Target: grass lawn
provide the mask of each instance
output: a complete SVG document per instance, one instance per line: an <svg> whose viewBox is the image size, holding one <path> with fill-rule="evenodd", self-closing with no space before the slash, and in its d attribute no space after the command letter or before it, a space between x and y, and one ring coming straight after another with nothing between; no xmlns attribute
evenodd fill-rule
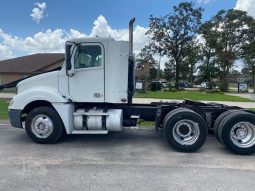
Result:
<svg viewBox="0 0 255 191"><path fill-rule="evenodd" d="M149 127L154 126L154 122L147 121L139 120L138 121L137 126L141 126L144 127L148 126Z"/></svg>
<svg viewBox="0 0 255 191"><path fill-rule="evenodd" d="M168 92L164 92L160 91L154 92L149 91L146 93L137 93L135 94L135 98L148 98L167 99L175 99L180 100L187 99L194 100L213 101L223 101L242 102L252 102L252 101L246 98L245 98L234 96L227 95L219 93L210 93L194 91L188 91Z"/></svg>
<svg viewBox="0 0 255 191"><path fill-rule="evenodd" d="M5 101L0 99L0 119L7 119L8 117L8 106L9 104Z"/></svg>

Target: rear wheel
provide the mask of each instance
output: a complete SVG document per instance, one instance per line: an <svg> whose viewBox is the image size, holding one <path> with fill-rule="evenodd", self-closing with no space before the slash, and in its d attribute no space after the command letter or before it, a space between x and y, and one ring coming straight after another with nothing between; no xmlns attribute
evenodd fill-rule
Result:
<svg viewBox="0 0 255 191"><path fill-rule="evenodd" d="M182 152L193 152L197 150L202 147L206 140L208 132L208 128L206 123L204 119L198 114L191 110L184 108L179 108L168 113L164 120L163 127L163 131L166 142L175 149Z"/></svg>
<svg viewBox="0 0 255 191"><path fill-rule="evenodd" d="M28 114L28 115L25 122L25 129L27 134L33 141L37 143L44 144L53 143L60 139L64 132L64 126L61 119L54 109L53 109L49 107L39 107L34 109Z"/></svg>
<svg viewBox="0 0 255 191"><path fill-rule="evenodd" d="M229 118L225 121L220 130L220 135L222 140L221 140L228 149L233 152L237 154L245 155L252 154L255 152L255 116L252 114L244 112L240 113L236 113L228 117Z"/></svg>
<svg viewBox="0 0 255 191"><path fill-rule="evenodd" d="M229 110L222 113L222 114L218 116L214 124L214 134L217 140L221 143L222 143L220 140L218 130L222 123L223 123L227 116L233 113L239 112L243 112L239 110Z"/></svg>
<svg viewBox="0 0 255 191"><path fill-rule="evenodd" d="M225 115L223 119L220 121L218 126L216 135L217 135L216 137L218 141L222 144L224 144L222 138L222 130L225 123L230 119L237 114L243 113L247 113L246 112L239 110L229 110L229 112L230 113L224 112L228 114L226 115Z"/></svg>

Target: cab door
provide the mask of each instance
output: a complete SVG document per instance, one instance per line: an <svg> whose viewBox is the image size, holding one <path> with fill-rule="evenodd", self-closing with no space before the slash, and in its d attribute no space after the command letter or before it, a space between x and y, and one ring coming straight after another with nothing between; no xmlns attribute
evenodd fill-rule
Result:
<svg viewBox="0 0 255 191"><path fill-rule="evenodd" d="M69 75L68 79L69 85L68 89L70 97L76 102L104 102L105 98L104 92L105 90L104 63L105 61L104 56L104 46L100 43L83 43L78 46L80 47L75 48L72 58L72 75Z"/></svg>

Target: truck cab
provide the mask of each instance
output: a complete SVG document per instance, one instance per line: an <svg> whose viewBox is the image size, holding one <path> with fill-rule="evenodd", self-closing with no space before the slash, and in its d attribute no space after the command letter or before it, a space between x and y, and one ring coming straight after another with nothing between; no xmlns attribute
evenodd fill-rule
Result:
<svg viewBox="0 0 255 191"><path fill-rule="evenodd" d="M127 103L128 75L128 64L129 53L128 42L122 41L116 41L111 38L104 38L96 37L94 38L90 38L74 39L68 42L67 42L66 48L71 49L65 51L70 53L70 68L66 70L67 65L65 63L62 69L59 73L59 93L70 99L74 102L94 102L101 103L105 102L110 103Z"/></svg>
<svg viewBox="0 0 255 191"><path fill-rule="evenodd" d="M131 102L134 88L134 59L132 51L133 45L126 41L116 41L112 38L94 37L86 38L72 39L66 42L65 49L65 61L62 66L61 70L41 74L24 80L17 84L17 94L10 103L9 108L9 113L12 126L20 128L25 128L28 134L35 142L44 143L55 141L56 135L51 138L50 135L54 134L54 126L62 126L61 131L56 134L68 133L69 134L107 134L109 130L120 131L123 126L123 107ZM134 20L130 20L130 38L132 38Z"/></svg>

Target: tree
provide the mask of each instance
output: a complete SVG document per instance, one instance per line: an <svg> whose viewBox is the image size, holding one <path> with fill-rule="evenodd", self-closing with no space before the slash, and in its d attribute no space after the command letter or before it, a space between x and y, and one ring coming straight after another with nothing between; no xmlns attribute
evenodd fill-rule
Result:
<svg viewBox="0 0 255 191"><path fill-rule="evenodd" d="M156 66L157 68L158 63L153 57L153 56L147 47L146 47L141 50L141 51L136 57L136 68L137 70L141 70L144 69L144 65L147 64L149 64L150 69L149 74L149 79L148 78L148 76L145 76L145 80L152 80L157 78L157 71Z"/></svg>
<svg viewBox="0 0 255 191"><path fill-rule="evenodd" d="M136 69L143 69L145 64L149 64L151 66L149 67L153 67L155 68L157 64L157 61L154 59L152 54L147 47L144 47L141 51L136 57Z"/></svg>
<svg viewBox="0 0 255 191"><path fill-rule="evenodd" d="M193 3L183 2L178 5L173 7L173 12L162 17L157 17L151 16L150 19L149 29L147 33L149 40L149 46L152 51L161 55L165 55L170 59L174 61L175 69L175 75L176 87L178 90L179 86L181 64L187 55L187 51L190 47L189 46L190 42L192 42L196 35L201 24L202 8L194 8Z"/></svg>
<svg viewBox="0 0 255 191"><path fill-rule="evenodd" d="M244 66L241 70L241 74L244 75L252 75L252 73L251 69L246 66Z"/></svg>
<svg viewBox="0 0 255 191"><path fill-rule="evenodd" d="M225 10L221 10L208 22L209 26L210 32L216 40L215 45L216 54L218 59L220 68L222 73L221 78L223 82L224 91L227 91L228 85L228 77L229 71L233 68L234 62L242 57L245 53L243 47L247 46L250 42L249 41L249 36L251 31L250 27L254 20L253 18L247 15L247 12L236 10L231 9L226 11Z"/></svg>
<svg viewBox="0 0 255 191"><path fill-rule="evenodd" d="M242 74L245 75L252 76L252 81L253 91L255 94L255 58L252 58L247 54L245 58L244 59L244 66L241 71Z"/></svg>
<svg viewBox="0 0 255 191"><path fill-rule="evenodd" d="M188 81L191 83L193 83L194 77L194 73L196 69L196 64L198 63L199 59L199 45L197 41L195 40L193 40L187 47L185 50L186 50L185 54L186 56L183 60L181 64L181 71L182 77L183 79Z"/></svg>
<svg viewBox="0 0 255 191"><path fill-rule="evenodd" d="M206 22L201 25L199 32L201 40L199 48L200 48L200 63L202 63L198 66L199 72L199 74L201 82L210 82L219 75L219 68L217 67L217 63L216 48L217 36L213 31L212 29L213 27L212 23L208 22Z"/></svg>
<svg viewBox="0 0 255 191"><path fill-rule="evenodd" d="M254 21L249 25L251 25L249 35L248 33L249 41L250 43L245 45L243 48L244 55L243 56L244 64L244 68L242 69L242 73L246 73L247 74L252 75L252 79L253 91L255 94L255 21Z"/></svg>
<svg viewBox="0 0 255 191"><path fill-rule="evenodd" d="M168 81L173 81L175 78L175 65L171 59L170 61L165 63L164 74L164 78Z"/></svg>
<svg viewBox="0 0 255 191"><path fill-rule="evenodd" d="M152 67L150 69L150 80L159 80L163 75L162 74L162 70L159 70L158 72L158 68Z"/></svg>

